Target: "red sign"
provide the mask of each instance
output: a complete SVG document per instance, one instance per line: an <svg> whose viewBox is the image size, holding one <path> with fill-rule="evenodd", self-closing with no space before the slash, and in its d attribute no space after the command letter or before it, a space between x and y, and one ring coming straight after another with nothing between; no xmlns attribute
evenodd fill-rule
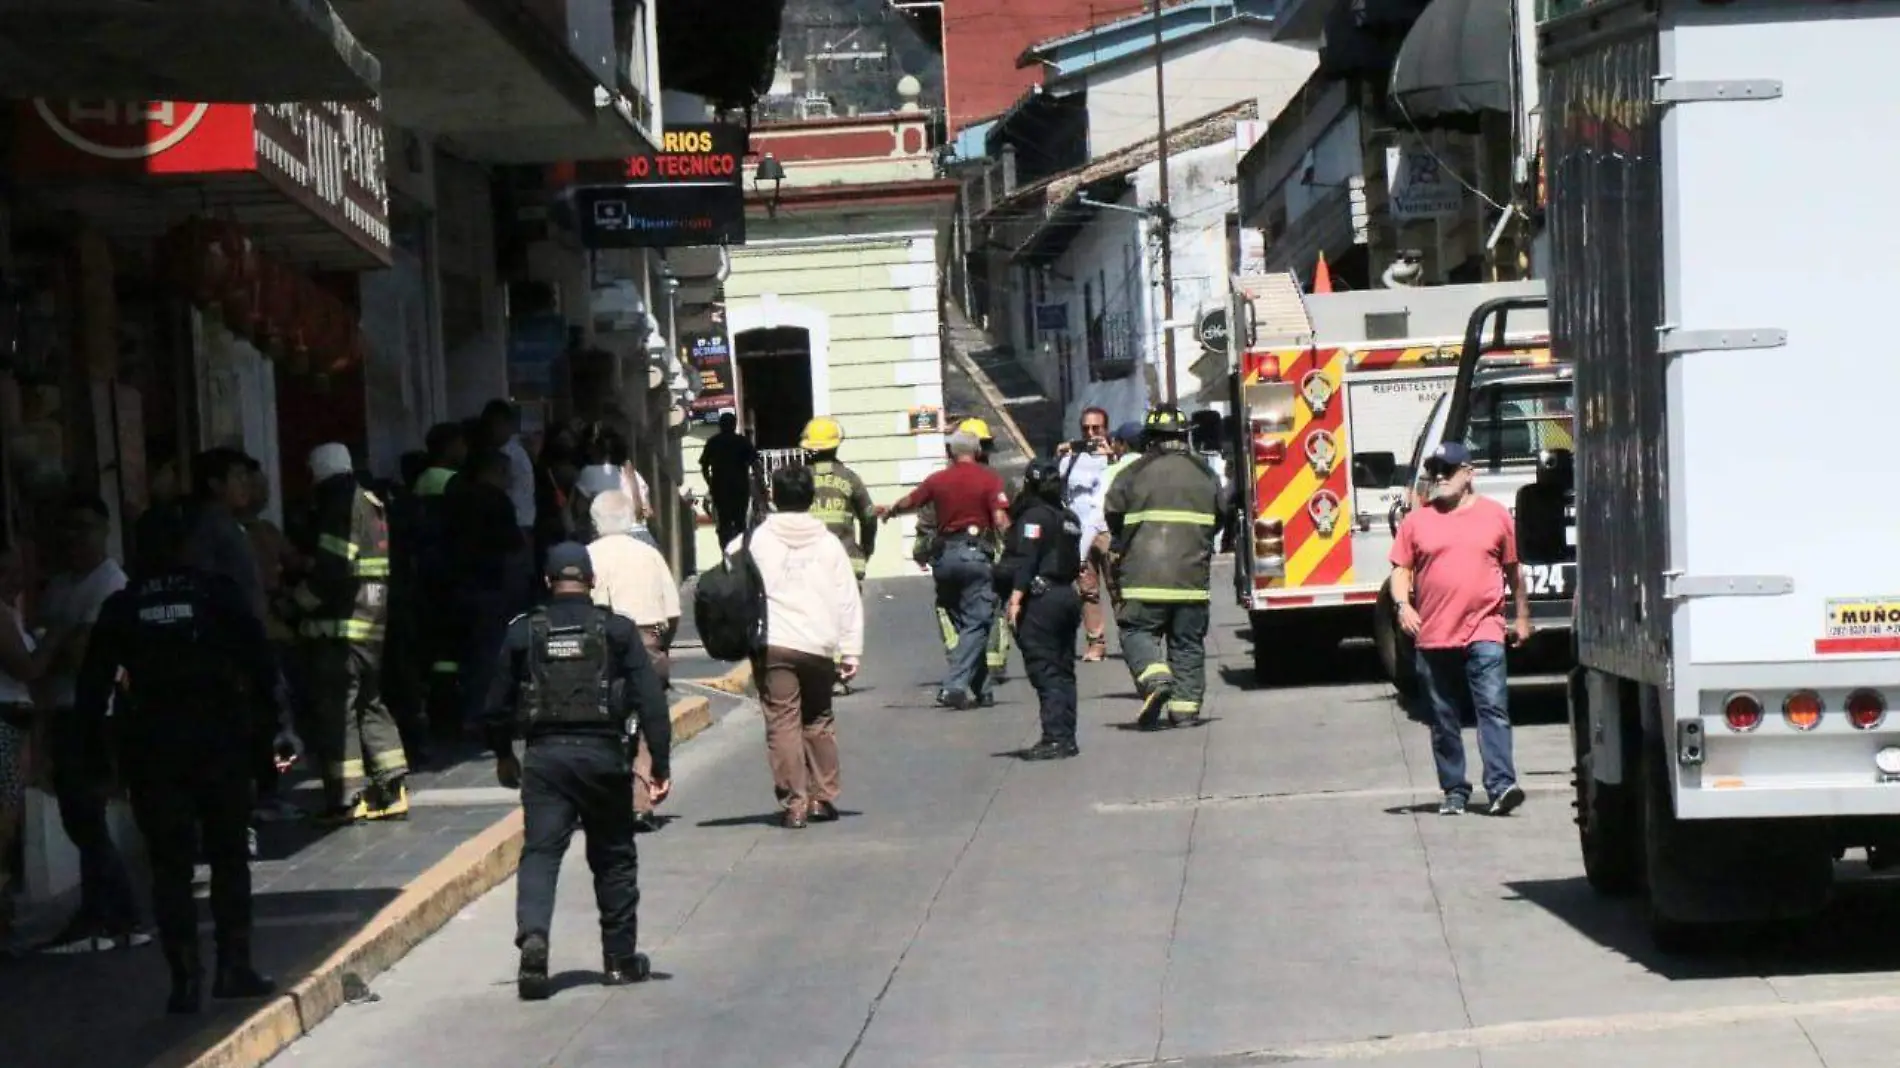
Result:
<svg viewBox="0 0 1900 1068"><path fill-rule="evenodd" d="M26 105L18 136L18 172L27 177L64 178L254 174L386 262L389 246L383 124L376 102L253 105L159 101L137 102L57 101L38 99Z"/></svg>

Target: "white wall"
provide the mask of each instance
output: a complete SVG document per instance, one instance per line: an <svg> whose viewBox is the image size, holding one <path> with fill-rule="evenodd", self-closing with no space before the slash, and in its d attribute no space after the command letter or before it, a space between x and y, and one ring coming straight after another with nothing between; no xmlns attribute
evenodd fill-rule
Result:
<svg viewBox="0 0 1900 1068"><path fill-rule="evenodd" d="M1310 150L1313 164L1310 178L1305 172L1303 159L1296 165L1283 186L1287 220L1289 226L1314 205L1335 194L1338 187L1357 177L1363 177L1361 113L1355 108L1346 110L1320 136Z"/></svg>
<svg viewBox="0 0 1900 1068"><path fill-rule="evenodd" d="M1301 45L1271 41L1269 27L1236 23L1170 47L1164 66L1168 124L1171 128L1250 98L1256 99L1262 120L1277 115L1311 75L1317 64L1316 52ZM1139 56L1081 75L1074 84L1086 86L1089 123L1089 153L1097 158L1157 135L1153 57Z"/></svg>
<svg viewBox="0 0 1900 1068"><path fill-rule="evenodd" d="M1055 265L1055 272L1074 281L1064 283L1075 350L1069 363L1076 392L1065 412L1065 423L1075 425L1084 407L1099 406L1109 411L1111 425L1139 418L1159 391L1165 362L1158 248L1144 220L1124 212L1101 211ZM1238 155L1234 143L1225 142L1180 154L1169 161L1171 203L1176 222L1173 238L1175 320L1191 320L1203 309L1224 303L1228 279L1227 216L1236 210L1235 171ZM1148 368L1126 379L1088 382L1083 282L1092 282L1097 291L1095 310L1104 310L1099 291L1105 278L1110 295L1134 299ZM1226 408L1227 358L1206 355L1188 328L1177 332L1176 378L1178 399L1186 412L1203 407ZM1130 206L1150 202L1158 196L1159 165L1151 162L1133 174L1133 188L1121 201ZM1049 361L1037 360L1039 375Z"/></svg>

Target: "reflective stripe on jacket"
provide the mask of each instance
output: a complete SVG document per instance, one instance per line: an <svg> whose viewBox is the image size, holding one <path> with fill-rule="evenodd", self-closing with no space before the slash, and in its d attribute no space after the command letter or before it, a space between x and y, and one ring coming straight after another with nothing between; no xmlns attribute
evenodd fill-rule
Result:
<svg viewBox="0 0 1900 1068"><path fill-rule="evenodd" d="M1220 486L1214 475L1198 458L1181 448L1146 454L1115 477L1103 505L1112 530L1119 521L1119 534L1115 535L1116 571L1123 600L1169 603L1205 602L1209 600L1210 568L1219 522Z"/></svg>
<svg viewBox="0 0 1900 1068"><path fill-rule="evenodd" d="M387 610L390 569L388 525L384 503L372 493L357 486L352 476L339 476L318 486L315 562L309 579L292 594L295 601L307 613L298 630L306 638L339 639L357 643L379 643L382 639Z"/></svg>

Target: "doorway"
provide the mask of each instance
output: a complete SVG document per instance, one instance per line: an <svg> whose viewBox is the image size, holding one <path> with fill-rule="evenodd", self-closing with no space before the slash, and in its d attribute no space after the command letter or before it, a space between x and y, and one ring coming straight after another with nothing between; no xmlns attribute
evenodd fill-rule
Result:
<svg viewBox="0 0 1900 1068"><path fill-rule="evenodd" d="M810 340L806 330L795 327L781 327L741 332L733 339L738 368L738 395L742 428L750 433L754 446L762 451L796 448L803 428L813 415Z"/></svg>

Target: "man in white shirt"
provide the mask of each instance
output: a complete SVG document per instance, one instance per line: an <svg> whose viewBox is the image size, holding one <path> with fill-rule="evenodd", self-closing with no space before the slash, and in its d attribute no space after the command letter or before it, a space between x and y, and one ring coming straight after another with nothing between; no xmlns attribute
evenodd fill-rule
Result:
<svg viewBox="0 0 1900 1068"><path fill-rule="evenodd" d="M524 610L531 599L535 576L536 477L533 463L520 439L520 419L518 410L507 401L499 398L488 403L483 412L482 421L488 443L505 455L509 463L509 478L506 492L514 509L517 526L521 529L525 547L517 552L509 564L510 603L515 611Z"/></svg>
<svg viewBox="0 0 1900 1068"><path fill-rule="evenodd" d="M1096 547L1098 536L1106 531L1103 504L1107 492L1110 455L1107 412L1098 406L1083 410L1080 420L1082 439L1058 445L1057 450L1065 480L1065 500L1080 522L1084 561L1076 586L1082 599L1085 642L1084 662L1102 662L1106 653L1106 625L1101 602L1104 556Z"/></svg>
<svg viewBox="0 0 1900 1068"><path fill-rule="evenodd" d="M80 854L81 898L78 910L56 937L42 947L44 952L63 954L90 952L148 943L152 936L140 928L129 875L109 831L105 813L112 771L90 756L108 751L101 740L87 738L73 712L77 675L94 625L107 598L127 585L127 576L106 551L109 522L107 506L95 496L75 495L65 503L61 534L66 551L66 569L51 576L40 600L38 622L50 633L67 635L45 681L53 783L64 831Z"/></svg>
<svg viewBox="0 0 1900 1068"><path fill-rule="evenodd" d="M634 506L632 500L618 489L597 493L590 505L590 517L598 536L587 548L594 573L593 602L629 619L637 629L663 685L670 685L670 645L681 615L679 590L665 558L654 547L632 535ZM654 830L650 753L643 736L638 743L634 765L636 829Z"/></svg>

